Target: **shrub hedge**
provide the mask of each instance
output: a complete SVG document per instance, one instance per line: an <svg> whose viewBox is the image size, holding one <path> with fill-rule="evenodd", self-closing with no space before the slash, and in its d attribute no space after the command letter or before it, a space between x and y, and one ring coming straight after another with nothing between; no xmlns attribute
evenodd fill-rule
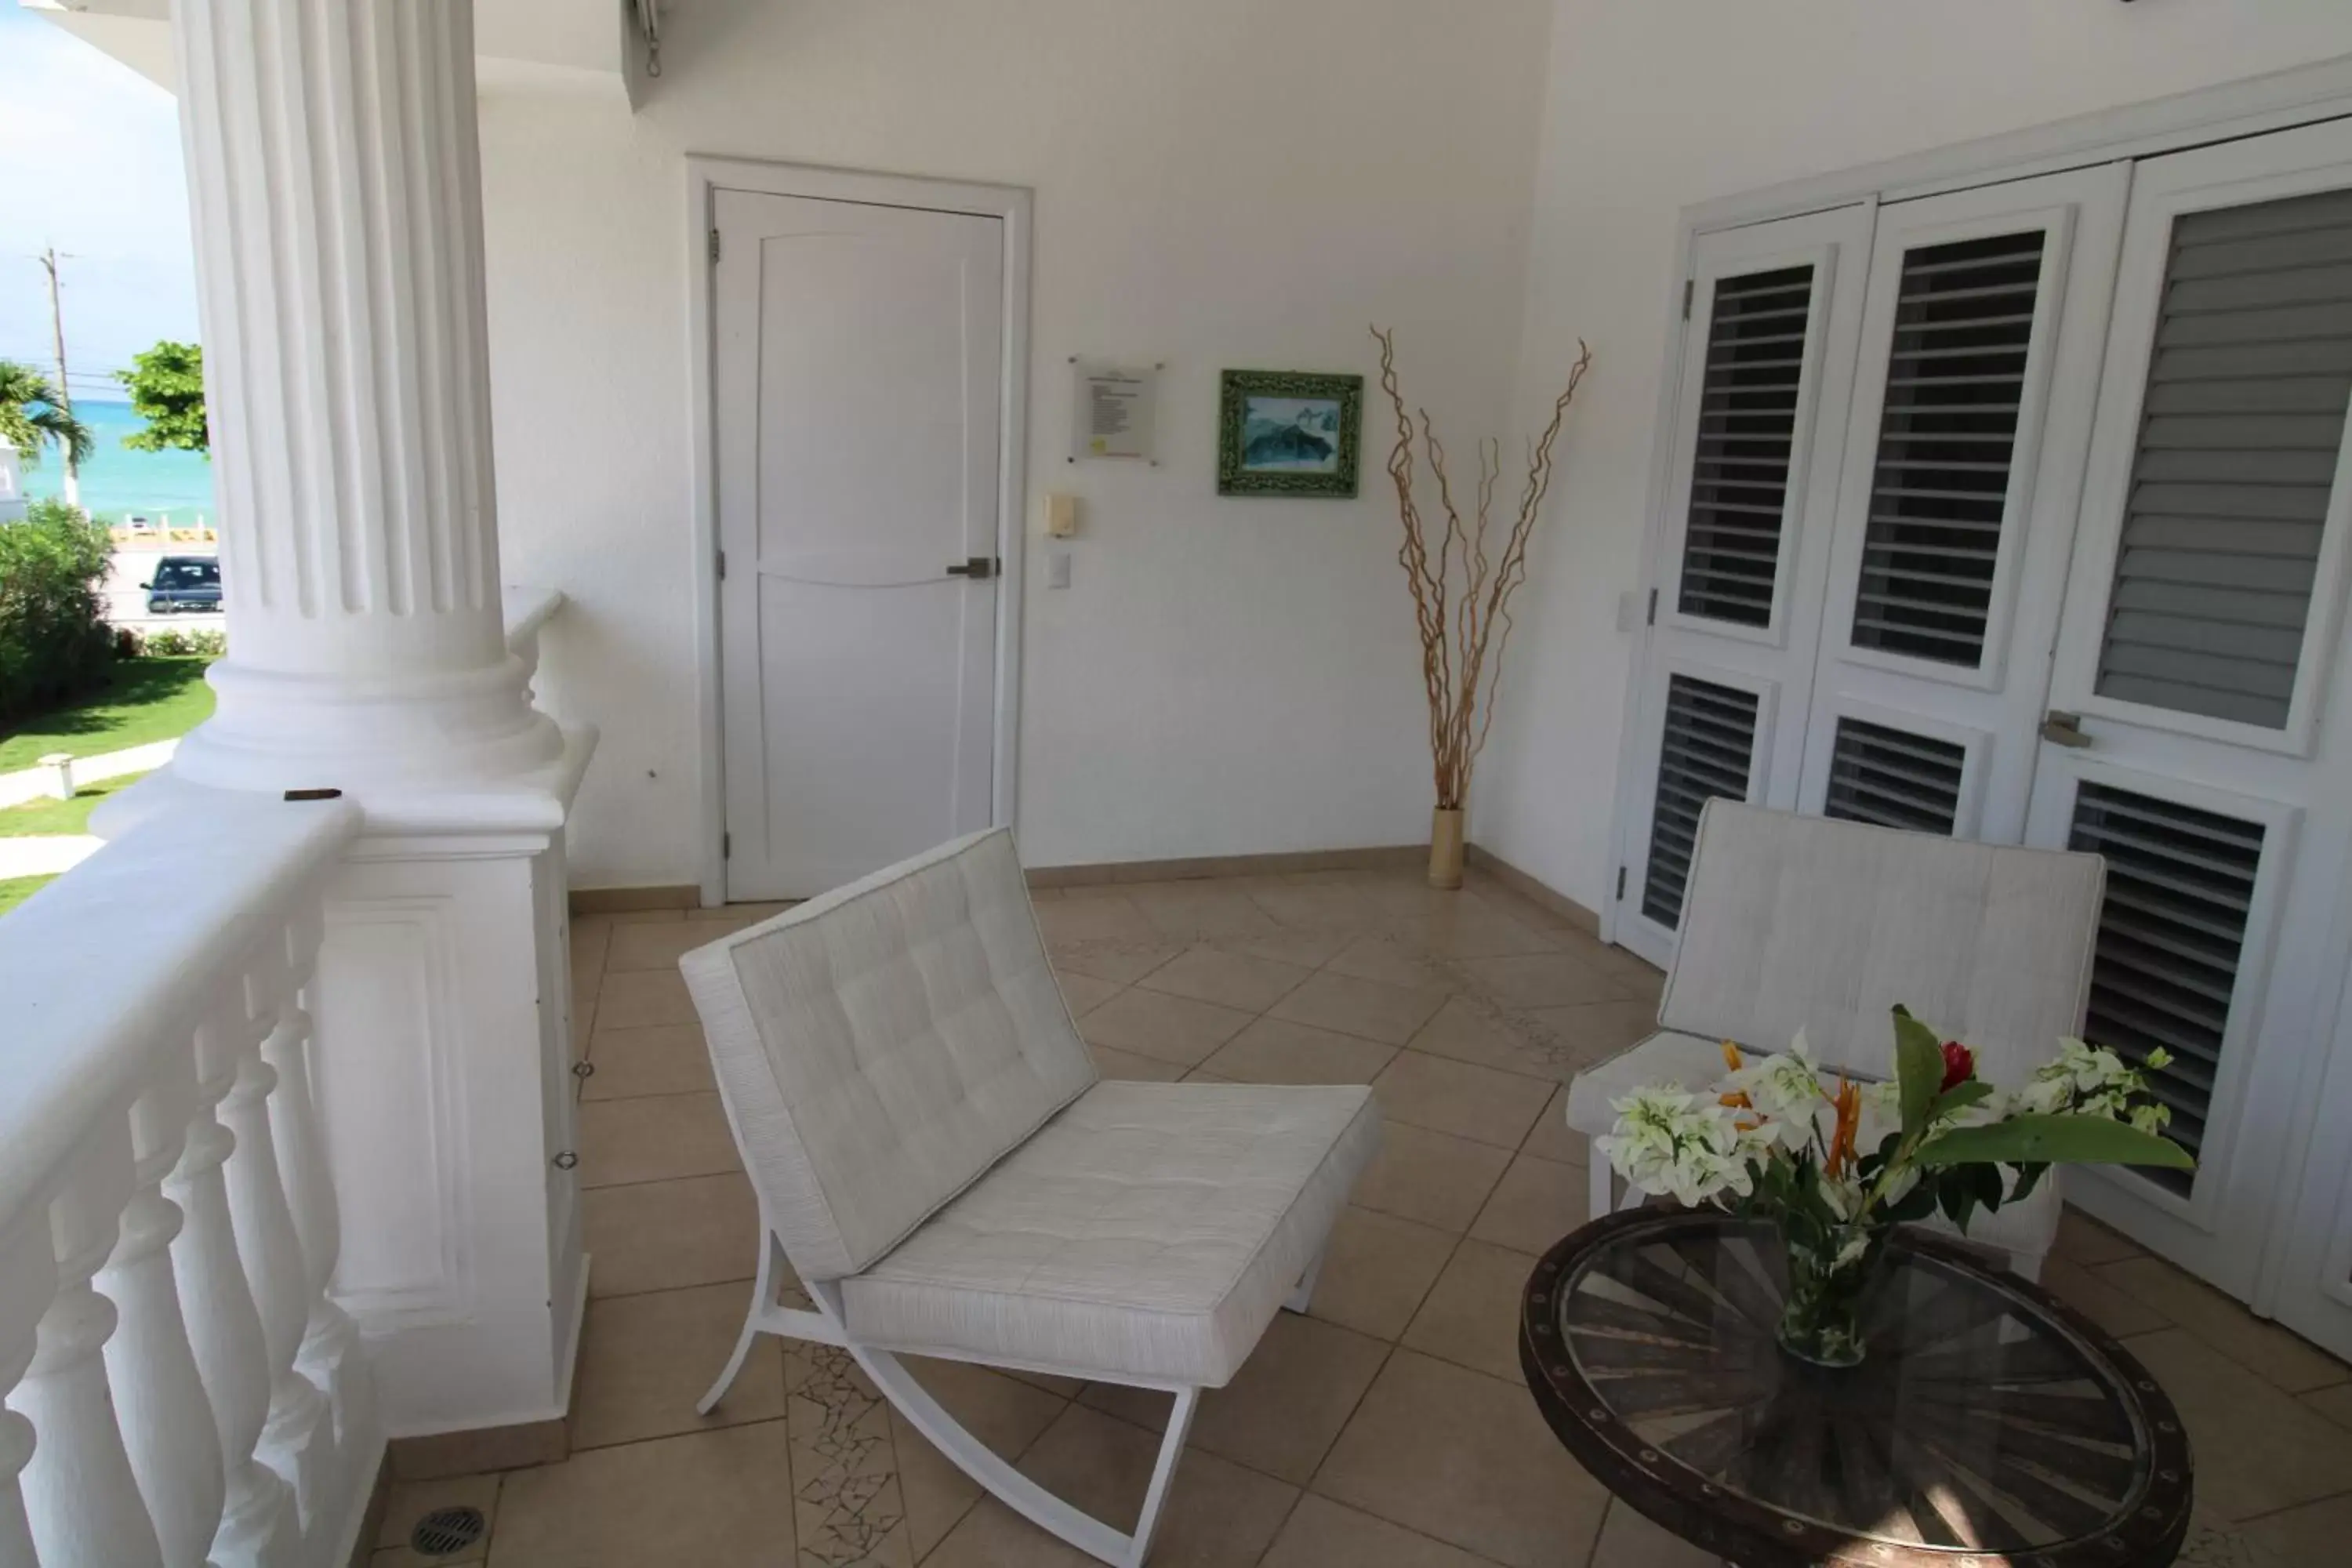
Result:
<svg viewBox="0 0 2352 1568"><path fill-rule="evenodd" d="M7 725L80 694L101 679L114 657L114 639L104 621L102 586L111 550L108 531L78 509L53 499L33 502L24 521L0 525L0 725Z"/></svg>

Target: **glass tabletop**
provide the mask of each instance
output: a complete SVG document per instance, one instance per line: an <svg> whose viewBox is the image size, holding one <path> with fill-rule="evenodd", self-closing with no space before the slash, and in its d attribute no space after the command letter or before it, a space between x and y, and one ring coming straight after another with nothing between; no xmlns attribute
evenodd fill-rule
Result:
<svg viewBox="0 0 2352 1568"><path fill-rule="evenodd" d="M1972 1266L1946 1248L1897 1237L1865 1314L1866 1359L1853 1369L1819 1369L1782 1353L1773 1337L1786 1276L1773 1229L1711 1213L1667 1213L1601 1221L1595 1243L1546 1261L1565 1271L1547 1304L1598 1428L1622 1429L1644 1468L1666 1472L1695 1502L1727 1497L1765 1510L1791 1533L1825 1531L1844 1541L1931 1552L2037 1553L2108 1535L2149 1507L2154 1457L2137 1369L2122 1370L2028 1288Z"/></svg>

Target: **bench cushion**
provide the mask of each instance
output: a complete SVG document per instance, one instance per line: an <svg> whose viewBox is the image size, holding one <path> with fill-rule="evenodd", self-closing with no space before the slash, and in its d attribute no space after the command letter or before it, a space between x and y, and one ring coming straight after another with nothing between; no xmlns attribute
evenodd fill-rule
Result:
<svg viewBox="0 0 2352 1568"><path fill-rule="evenodd" d="M856 1340L896 1351L982 1359L1068 1373L1221 1386L1230 1379L1319 1252L1355 1179L1378 1147L1380 1121L1369 1088L1110 1082L1091 1089L871 1268L841 1281L844 1321Z"/></svg>

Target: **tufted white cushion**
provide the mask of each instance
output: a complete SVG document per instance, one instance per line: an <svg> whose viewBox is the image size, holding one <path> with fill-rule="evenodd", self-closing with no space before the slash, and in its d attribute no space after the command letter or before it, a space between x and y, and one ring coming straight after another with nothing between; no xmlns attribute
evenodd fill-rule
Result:
<svg viewBox="0 0 2352 1568"><path fill-rule="evenodd" d="M1369 1088L1111 1082L1098 1083L878 1263L841 1283L844 1321L856 1341L898 1351L986 1359L1084 1375L1115 1375L1221 1387L1231 1378L1318 1254L1353 1183L1378 1146L1380 1121Z"/></svg>
<svg viewBox="0 0 2352 1568"><path fill-rule="evenodd" d="M874 1262L1096 1081L1096 1070L1051 974L1009 831L998 828L958 840L686 954L680 964L701 1017L730 1118L766 1214L802 1279L821 1281L853 1273Z"/></svg>

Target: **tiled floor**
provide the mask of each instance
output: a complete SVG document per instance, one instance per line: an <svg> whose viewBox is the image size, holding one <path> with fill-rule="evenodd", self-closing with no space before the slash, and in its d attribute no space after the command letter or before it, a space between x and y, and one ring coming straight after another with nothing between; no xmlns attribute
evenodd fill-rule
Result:
<svg viewBox="0 0 2352 1568"><path fill-rule="evenodd" d="M1310 1315L1281 1315L1234 1384L1202 1401L1153 1563L1349 1568L1696 1568L1709 1561L1610 1500L1549 1436L1518 1379L1512 1331L1518 1291L1538 1254L1585 1217L1584 1150L1559 1117L1564 1081L1647 1030L1661 977L1486 881L1439 895L1405 874L1355 872L1129 885L1042 893L1038 910L1078 1024L1110 1077L1374 1083L1389 1124L1385 1149L1339 1225ZM729 1397L708 1420L691 1408L732 1345L755 1258L755 1217L675 962L680 952L765 910L582 919L575 932L579 1029L594 1066L582 1104L586 1242L594 1261L566 1463L398 1488L374 1568L429 1561L516 1568L747 1568L790 1564L1076 1565L1086 1561L989 1500L875 1398L840 1352L764 1339ZM2352 1561L2352 1371L2084 1219L2070 1215L2047 1281L2128 1342L2185 1411L2197 1448L2200 1509L2247 1538L2231 1562L2311 1564ZM1166 1410L1166 1396L928 1363L920 1374L969 1427L1036 1479L1115 1523L1133 1519ZM492 1517L482 1550L425 1561L398 1546L419 1512L445 1502L472 1502Z"/></svg>

